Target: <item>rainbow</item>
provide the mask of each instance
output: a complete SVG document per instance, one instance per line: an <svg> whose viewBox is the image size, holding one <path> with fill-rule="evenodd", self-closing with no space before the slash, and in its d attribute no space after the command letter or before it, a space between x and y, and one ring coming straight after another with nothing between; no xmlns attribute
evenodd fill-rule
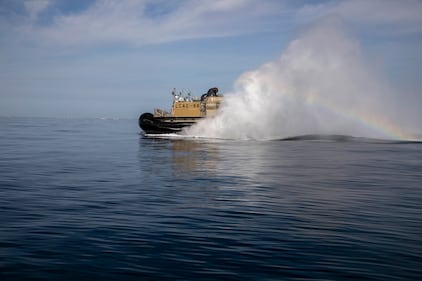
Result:
<svg viewBox="0 0 422 281"><path fill-rule="evenodd" d="M386 116L377 115L374 113L361 112L350 110L344 110L337 106L319 97L317 99L313 97L305 100L305 102L308 106L317 107L325 111L328 111L336 115L353 121L379 134L379 135L388 139L404 141L421 141L422 139L410 134L406 132L391 120L385 117Z"/></svg>

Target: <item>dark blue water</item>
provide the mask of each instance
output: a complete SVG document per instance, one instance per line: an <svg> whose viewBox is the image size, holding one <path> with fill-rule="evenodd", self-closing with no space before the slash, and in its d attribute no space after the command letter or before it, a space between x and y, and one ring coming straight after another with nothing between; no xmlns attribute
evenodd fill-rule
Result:
<svg viewBox="0 0 422 281"><path fill-rule="evenodd" d="M288 141L228 141L151 139L140 136L136 120L87 120L0 118L0 280L420 280L422 273L422 144L409 142L387 142L342 138L301 138Z"/></svg>

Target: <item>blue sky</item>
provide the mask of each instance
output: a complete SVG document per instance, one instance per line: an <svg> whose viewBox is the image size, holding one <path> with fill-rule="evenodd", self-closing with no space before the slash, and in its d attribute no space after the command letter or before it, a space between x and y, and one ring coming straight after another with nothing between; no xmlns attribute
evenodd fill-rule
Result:
<svg viewBox="0 0 422 281"><path fill-rule="evenodd" d="M101 1L77 0L0 0L0 116L64 117L68 118L87 117L137 118L140 113L151 110L155 107L169 108L171 100L170 94L173 87L200 95L209 88L216 86L223 92L231 92L237 78L246 71L255 69L265 63L277 59L297 34L324 18L335 17L361 45L364 55L395 89L406 99L411 99L413 104L422 104L422 1L412 0L287 1L279 0L217 0L213 1L189 0L105 0Z"/></svg>

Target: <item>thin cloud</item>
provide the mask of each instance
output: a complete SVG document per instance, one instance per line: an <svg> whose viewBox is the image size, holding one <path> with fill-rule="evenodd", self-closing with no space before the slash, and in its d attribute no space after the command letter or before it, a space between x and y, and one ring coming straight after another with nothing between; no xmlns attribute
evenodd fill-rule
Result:
<svg viewBox="0 0 422 281"><path fill-rule="evenodd" d="M18 41L30 46L71 48L99 46L106 44L120 44L130 46L139 46L190 39L225 37L269 31L278 30L287 24L307 24L319 18L335 14L357 28L374 34L391 35L410 34L422 32L422 2L415 0L405 0L401 1L387 0L322 1L298 6L295 1L259 0L216 0L212 1L190 0L171 1L157 0L98 0L83 9L68 11L60 9L59 0L33 0L20 2L26 13L17 15L12 19L0 19L0 29L3 38L14 38ZM48 20L42 19L48 16Z"/></svg>
<svg viewBox="0 0 422 281"><path fill-rule="evenodd" d="M50 0L39 0L35 1L28 1L24 2L24 6L29 15L29 18L32 20L36 20L39 14L43 11L48 8L48 6L53 2Z"/></svg>
<svg viewBox="0 0 422 281"><path fill-rule="evenodd" d="M228 0L206 1L188 0L180 1L178 5L173 5L168 11L154 12L152 8L157 7L157 1L147 0L124 0L120 1L97 1L84 11L74 14L56 14L49 25L38 25L35 20L38 14L49 5L49 1L31 2L25 2L29 15L30 20L19 26L18 30L27 38L47 44L63 46L89 46L106 43L128 43L136 46L187 39L229 36L261 31L265 28L266 19L282 11L282 4L270 1L264 2L249 0ZM165 6L165 2L161 3Z"/></svg>
<svg viewBox="0 0 422 281"><path fill-rule="evenodd" d="M371 31L381 34L389 34L398 35L422 32L422 2L417 0L405 0L401 1L389 0L356 0L352 1L332 1L315 4L306 5L299 9L296 17L299 22L303 22L329 15L338 15L349 23L359 27L364 27L371 28Z"/></svg>

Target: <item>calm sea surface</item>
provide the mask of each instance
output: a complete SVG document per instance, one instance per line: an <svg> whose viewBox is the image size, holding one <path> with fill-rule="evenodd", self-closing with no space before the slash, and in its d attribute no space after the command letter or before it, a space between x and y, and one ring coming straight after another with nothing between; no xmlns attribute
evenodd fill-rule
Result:
<svg viewBox="0 0 422 281"><path fill-rule="evenodd" d="M315 138L286 141L223 141L144 138L139 132L136 120L88 120L0 118L0 280L422 280L422 143L373 141L343 138Z"/></svg>

